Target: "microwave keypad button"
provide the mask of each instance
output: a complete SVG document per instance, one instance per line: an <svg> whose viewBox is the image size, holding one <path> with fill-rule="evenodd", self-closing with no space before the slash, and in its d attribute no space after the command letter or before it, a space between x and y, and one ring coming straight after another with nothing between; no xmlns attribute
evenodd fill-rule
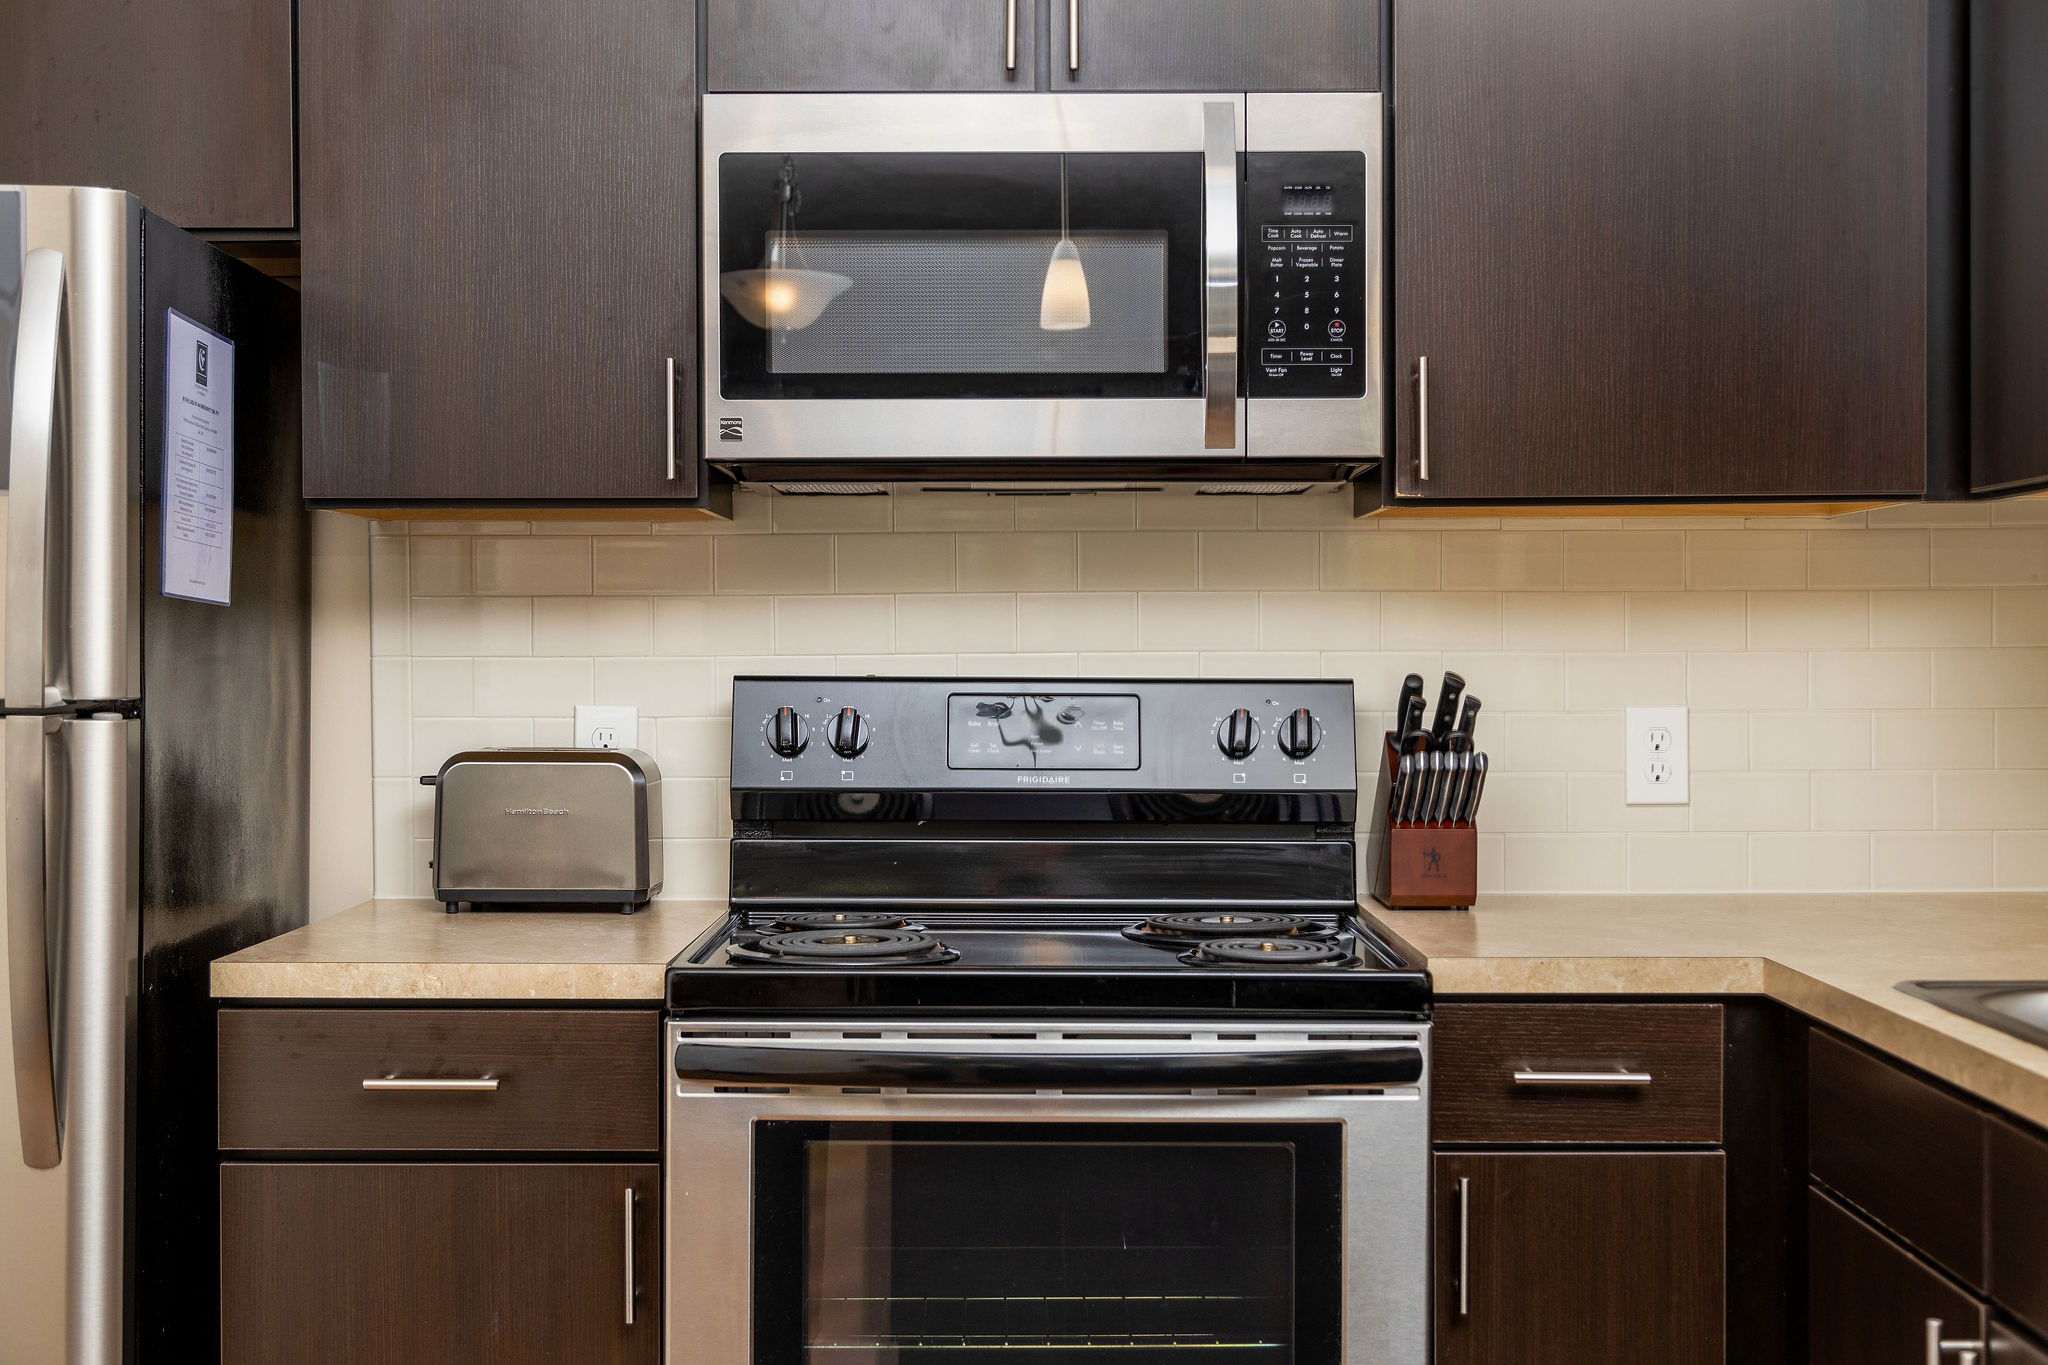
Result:
<svg viewBox="0 0 2048 1365"><path fill-rule="evenodd" d="M1263 227L1262 234L1263 240L1270 242L1280 241L1284 239L1284 228L1277 226L1268 225Z"/></svg>
<svg viewBox="0 0 2048 1365"><path fill-rule="evenodd" d="M1262 349L1262 364L1270 366L1281 366L1289 363L1290 352L1283 348L1269 348Z"/></svg>
<svg viewBox="0 0 2048 1365"><path fill-rule="evenodd" d="M1348 334L1348 326L1342 318L1332 318L1327 324L1326 329L1328 336L1333 340L1341 340Z"/></svg>
<svg viewBox="0 0 2048 1365"><path fill-rule="evenodd" d="M1330 242L1349 242L1353 240L1353 227L1349 225L1331 226L1328 230Z"/></svg>
<svg viewBox="0 0 2048 1365"><path fill-rule="evenodd" d="M1327 348L1320 351L1320 363L1331 366L1339 367L1351 365L1353 353L1350 348Z"/></svg>
<svg viewBox="0 0 2048 1365"><path fill-rule="evenodd" d="M1308 229L1301 227L1288 227L1285 231L1287 240L1297 242L1307 240Z"/></svg>

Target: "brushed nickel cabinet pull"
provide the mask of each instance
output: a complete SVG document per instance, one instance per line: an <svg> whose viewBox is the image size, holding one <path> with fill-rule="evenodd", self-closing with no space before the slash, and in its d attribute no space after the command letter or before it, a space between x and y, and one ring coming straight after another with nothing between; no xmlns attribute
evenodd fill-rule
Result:
<svg viewBox="0 0 2048 1365"><path fill-rule="evenodd" d="M1418 476L1421 481L1426 481L1430 478L1429 467L1427 365L1427 356L1419 356L1417 371L1418 433Z"/></svg>
<svg viewBox="0 0 2048 1365"><path fill-rule="evenodd" d="M1607 1071L1554 1071L1527 1069L1518 1069L1512 1074L1516 1085L1581 1086L1650 1085L1653 1080L1652 1073L1622 1069Z"/></svg>
<svg viewBox="0 0 2048 1365"><path fill-rule="evenodd" d="M635 1322L636 1275L635 1270L635 1219L636 1191L629 1185L624 1191L623 1214L624 1240L624 1324L631 1327Z"/></svg>
<svg viewBox="0 0 2048 1365"><path fill-rule="evenodd" d="M1079 18L1079 0L1069 0L1069 73L1078 72L1080 55L1080 48L1078 32Z"/></svg>
<svg viewBox="0 0 2048 1365"><path fill-rule="evenodd" d="M362 1089L366 1091L393 1092L496 1092L500 1086L500 1078L410 1078L385 1077L381 1078L367 1078L362 1081Z"/></svg>
<svg viewBox="0 0 2048 1365"><path fill-rule="evenodd" d="M1008 0L1007 7L1006 40L1006 70L1013 73L1016 69L1016 61L1017 5L1016 0Z"/></svg>
<svg viewBox="0 0 2048 1365"><path fill-rule="evenodd" d="M1469 1177L1458 1177L1458 1317L1469 1317Z"/></svg>
<svg viewBox="0 0 2048 1365"><path fill-rule="evenodd" d="M1980 1354L1988 1349L1986 1341L1979 1339L1943 1339L1943 1319L1929 1317L1925 1322L1925 1365L1942 1365L1942 1356L1952 1352L1957 1354L1959 1365L1977 1365Z"/></svg>
<svg viewBox="0 0 2048 1365"><path fill-rule="evenodd" d="M667 479L673 482L676 478L675 389L675 358L671 356L666 358L665 370L666 454Z"/></svg>

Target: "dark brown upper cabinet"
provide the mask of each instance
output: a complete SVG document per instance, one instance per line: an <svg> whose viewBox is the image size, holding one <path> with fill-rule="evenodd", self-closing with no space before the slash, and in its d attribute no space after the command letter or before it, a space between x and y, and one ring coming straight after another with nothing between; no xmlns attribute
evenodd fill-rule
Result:
<svg viewBox="0 0 2048 1365"><path fill-rule="evenodd" d="M695 358L696 112L694 10L671 0L610 0L569 6L552 0L300 0L305 496L317 504L354 507L687 504L699 497Z"/></svg>
<svg viewBox="0 0 2048 1365"><path fill-rule="evenodd" d="M2048 304L2048 177L2048 83L2042 76L2048 58L2048 7L2037 0L1973 0L1969 8L1968 147L1971 225L1969 262L1970 484L1978 492L2036 487L2048 481Z"/></svg>
<svg viewBox="0 0 2048 1365"><path fill-rule="evenodd" d="M1302 91L1379 89L1379 0L1044 0L1050 10L1051 88L1083 90Z"/></svg>
<svg viewBox="0 0 2048 1365"><path fill-rule="evenodd" d="M1717 0L1647 5L1625 0L1430 0L1393 9L1395 497L1482 501L1912 497L1925 490L1927 459L1929 13L1926 0Z"/></svg>
<svg viewBox="0 0 2048 1365"><path fill-rule="evenodd" d="M1435 1361L1440 1365L1575 1365L1579 1362L1631 1362L1635 1365L1722 1365L1724 1358L1725 1231L1725 1158L1718 1152L1634 1153L1588 1154L1439 1154L1435 1159Z"/></svg>
<svg viewBox="0 0 2048 1365"><path fill-rule="evenodd" d="M717 92L1029 91L1035 88L1039 0L830 0L826 3L795 4L785 0L706 0L707 86Z"/></svg>
<svg viewBox="0 0 2048 1365"><path fill-rule="evenodd" d="M107 186L131 191L165 219L192 230L289 230L294 224L292 0L210 0L195 4L162 0L10 0L0 6L0 182Z"/></svg>

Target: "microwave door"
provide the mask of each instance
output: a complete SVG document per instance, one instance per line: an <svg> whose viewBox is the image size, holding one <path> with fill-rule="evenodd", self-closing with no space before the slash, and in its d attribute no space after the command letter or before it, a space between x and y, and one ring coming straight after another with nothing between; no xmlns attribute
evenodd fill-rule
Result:
<svg viewBox="0 0 2048 1365"><path fill-rule="evenodd" d="M1243 142L1243 98L1171 95L987 96L731 96L707 96L705 111L705 391L710 456L724 463L1087 460L1188 461L1243 455L1236 155Z"/></svg>

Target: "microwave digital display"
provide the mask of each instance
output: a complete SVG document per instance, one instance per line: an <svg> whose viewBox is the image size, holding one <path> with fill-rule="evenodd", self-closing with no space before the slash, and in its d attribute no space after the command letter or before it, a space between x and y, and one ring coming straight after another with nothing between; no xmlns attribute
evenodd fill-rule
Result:
<svg viewBox="0 0 2048 1365"><path fill-rule="evenodd" d="M1317 185L1287 185L1283 187L1283 216L1329 216L1335 213L1335 191L1331 184Z"/></svg>

